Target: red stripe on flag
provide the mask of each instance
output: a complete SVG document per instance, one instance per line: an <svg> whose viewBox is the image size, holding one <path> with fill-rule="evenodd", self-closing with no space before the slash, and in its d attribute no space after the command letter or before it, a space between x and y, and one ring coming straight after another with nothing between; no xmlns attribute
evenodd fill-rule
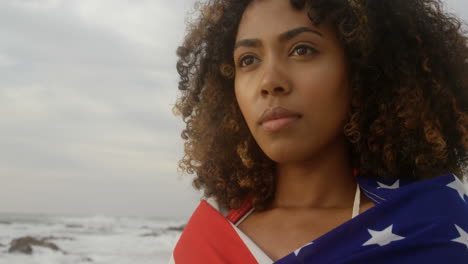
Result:
<svg viewBox="0 0 468 264"><path fill-rule="evenodd" d="M173 253L176 264L218 264L222 263L231 264L258 264L254 257L227 219L203 199L190 219L183 232L175 248Z"/></svg>
<svg viewBox="0 0 468 264"><path fill-rule="evenodd" d="M234 224L236 224L248 211L252 209L252 205L248 196L244 201L240 209L234 210L234 209L230 211L226 217L226 218Z"/></svg>

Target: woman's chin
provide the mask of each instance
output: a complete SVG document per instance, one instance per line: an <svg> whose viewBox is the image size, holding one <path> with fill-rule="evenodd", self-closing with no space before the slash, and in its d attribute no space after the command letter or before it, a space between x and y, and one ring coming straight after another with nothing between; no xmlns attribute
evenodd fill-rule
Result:
<svg viewBox="0 0 468 264"><path fill-rule="evenodd" d="M277 163L292 163L299 162L303 161L307 159L305 154L297 151L291 150L290 151L286 150L281 150L283 151L269 151L264 153L272 160Z"/></svg>

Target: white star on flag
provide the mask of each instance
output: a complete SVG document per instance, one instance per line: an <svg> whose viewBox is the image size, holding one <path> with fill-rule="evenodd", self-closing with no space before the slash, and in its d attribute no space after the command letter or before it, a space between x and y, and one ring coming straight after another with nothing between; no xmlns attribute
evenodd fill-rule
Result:
<svg viewBox="0 0 468 264"><path fill-rule="evenodd" d="M394 241L404 239L404 237L396 235L397 234L392 233L393 224L381 231L379 231L368 229L368 232L371 234L371 238L362 245L363 246L375 244L382 246L386 245Z"/></svg>
<svg viewBox="0 0 468 264"><path fill-rule="evenodd" d="M455 180L452 182L446 185L447 186L457 191L461 198L465 201L464 195L466 195L465 192L465 188L464 186L459 179L455 176L454 175Z"/></svg>
<svg viewBox="0 0 468 264"><path fill-rule="evenodd" d="M463 229L456 225L455 226L460 236L457 238L450 241L452 241L464 244L468 249L468 235Z"/></svg>
<svg viewBox="0 0 468 264"><path fill-rule="evenodd" d="M310 245L314 243L312 242L309 243L294 251L294 253L297 257L299 253L304 247L306 247Z"/></svg>
<svg viewBox="0 0 468 264"><path fill-rule="evenodd" d="M399 178L396 182L391 185L386 185L377 181L377 184L380 186L376 188L378 189L381 188L391 189L395 189L399 188Z"/></svg>

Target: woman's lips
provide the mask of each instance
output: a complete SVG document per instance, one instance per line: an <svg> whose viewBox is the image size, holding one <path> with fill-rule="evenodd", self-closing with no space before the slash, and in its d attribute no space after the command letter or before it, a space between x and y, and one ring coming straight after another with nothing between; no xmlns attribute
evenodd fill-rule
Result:
<svg viewBox="0 0 468 264"><path fill-rule="evenodd" d="M274 132L287 127L302 116L298 113L279 106L271 107L266 109L263 113L259 120L259 124L267 131Z"/></svg>
<svg viewBox="0 0 468 264"><path fill-rule="evenodd" d="M296 121L296 120L300 118L299 116L294 116L292 117L287 117L276 119L271 120L263 122L261 125L265 130L271 132L275 132L287 127L292 123Z"/></svg>

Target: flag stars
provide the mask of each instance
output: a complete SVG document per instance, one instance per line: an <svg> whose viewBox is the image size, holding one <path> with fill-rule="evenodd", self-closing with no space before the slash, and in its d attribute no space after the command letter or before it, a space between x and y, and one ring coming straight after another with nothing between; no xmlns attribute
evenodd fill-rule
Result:
<svg viewBox="0 0 468 264"><path fill-rule="evenodd" d="M455 226L460 236L452 240L450 241L452 241L464 244L468 249L468 236L467 232L466 232L460 227L456 225Z"/></svg>
<svg viewBox="0 0 468 264"><path fill-rule="evenodd" d="M393 226L393 224L383 230L379 231L368 229L369 234L370 232L371 238L362 245L363 246L377 244L380 246L384 246L394 241L404 239L404 237L397 235L392 232Z"/></svg>
<svg viewBox="0 0 468 264"><path fill-rule="evenodd" d="M450 183L445 186L447 186L457 191L462 200L466 201L465 200L464 195L466 195L464 186L463 185L459 179L455 176L454 175L455 180Z"/></svg>
<svg viewBox="0 0 468 264"><path fill-rule="evenodd" d="M378 189L382 188L389 189L395 189L399 188L399 179L391 185L386 185L377 181L377 184L380 186L376 188Z"/></svg>

